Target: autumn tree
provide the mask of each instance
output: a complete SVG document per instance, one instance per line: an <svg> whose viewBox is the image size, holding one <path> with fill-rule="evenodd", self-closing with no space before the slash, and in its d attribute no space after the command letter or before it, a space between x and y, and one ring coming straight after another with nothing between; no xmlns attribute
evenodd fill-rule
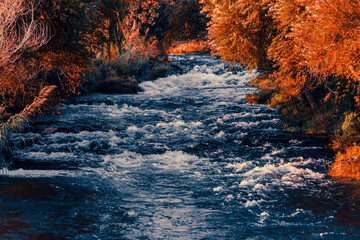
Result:
<svg viewBox="0 0 360 240"><path fill-rule="evenodd" d="M122 21L125 17L127 13L129 5L132 1L130 0L101 0L100 9L100 20L97 27L100 31L102 35L102 40L103 42L98 45L100 53L102 59L106 59L111 62L119 54L119 50L122 48L123 36L121 28L122 24Z"/></svg>
<svg viewBox="0 0 360 240"><path fill-rule="evenodd" d="M173 9L171 15L171 28L167 34L167 37L171 40L183 40L200 39L204 39L207 35L206 29L208 20L205 13L201 13L202 6L198 0L175 0Z"/></svg>
<svg viewBox="0 0 360 240"><path fill-rule="evenodd" d="M311 92L311 88L320 85L315 76L311 74L308 68L303 63L305 60L303 54L305 50L304 45L294 34L294 28L306 21L310 13L308 7L315 1L311 0L279 0L271 4L270 11L278 30L278 34L273 40L268 49L268 57L275 62L278 71L277 86L285 97L285 101L293 97L298 98L304 97L310 105L312 109L317 109L318 105Z"/></svg>
<svg viewBox="0 0 360 240"><path fill-rule="evenodd" d="M344 76L354 79L358 79L360 72L360 47L359 43L360 31L360 2L351 0L320 0L308 6L308 16L302 21L294 25L291 36L297 39L297 42L301 43L303 48L302 55L305 61L301 64L305 66L314 74Z"/></svg>
<svg viewBox="0 0 360 240"><path fill-rule="evenodd" d="M165 36L165 32L171 27L171 18L172 0L137 0L133 1L129 7L129 11L128 16L131 21L135 21L140 27L141 34L144 35L146 31L147 38L156 37L158 40L162 40Z"/></svg>
<svg viewBox="0 0 360 240"><path fill-rule="evenodd" d="M0 90L2 97L1 102L2 108L11 107L18 103L18 99L25 100L20 108L33 101L34 96L29 97L25 97L26 93L24 86L24 82L34 81L41 70L32 60L21 61L27 57L27 56L41 47L49 40L49 30L47 25L43 21L36 20L35 15L36 2L21 0L5 0L0 3Z"/></svg>
<svg viewBox="0 0 360 240"><path fill-rule="evenodd" d="M309 92L321 85L327 85L330 80L336 86L343 85L341 91L348 91L356 87L359 77L359 34L360 18L359 3L355 1L321 0L323 1L305 0L279 0L271 6L271 11L280 32L273 41L268 51L271 59L276 62L279 68L280 76L278 80L279 85L289 93L299 96L304 93L313 108L317 108L317 104ZM338 96L344 93L337 93ZM333 89L330 93L337 90Z"/></svg>
<svg viewBox="0 0 360 240"><path fill-rule="evenodd" d="M209 12L210 21L208 29L212 47L215 53L223 58L222 59L236 62L250 69L266 70L270 68L272 64L267 57L267 50L274 36L277 32L271 16L269 15L270 1L265 0L261 1L257 0L242 0L238 1L232 0L222 0L210 1L204 0L201 2L205 5L204 10Z"/></svg>
<svg viewBox="0 0 360 240"><path fill-rule="evenodd" d="M103 41L103 35L99 26L101 19L101 15L100 10L101 4L100 0L92 0L88 1L76 0L43 0L39 6L38 16L48 23L52 34L51 40L44 46L34 53L33 59L44 69L44 76L47 82L58 85L61 91L63 96L76 92L77 87L82 83L84 72L89 69L96 54Z"/></svg>
<svg viewBox="0 0 360 240"><path fill-rule="evenodd" d="M359 106L360 103L359 98L360 85L359 87L360 75L360 2L349 0L322 0L315 2L308 7L309 14L304 20L294 25L291 35L302 45L302 58L301 65L307 68L313 76L322 76L326 81L326 77L335 77L337 82L347 85L347 91L352 92ZM339 95L344 94L339 92Z"/></svg>
<svg viewBox="0 0 360 240"><path fill-rule="evenodd" d="M203 11L207 11L210 18L209 34L213 48L217 54L226 60L236 61L251 69L268 70L260 77L251 82L264 90L262 94L268 98L271 105L276 107L285 115L284 126L293 131L300 131L310 133L332 134L334 138L332 146L339 153L336 160L329 173L333 176L347 176L359 178L358 170L360 169L359 155L360 143L360 41L360 2L351 0L238 0L202 0L204 7ZM255 100L261 98L260 94L249 99Z"/></svg>

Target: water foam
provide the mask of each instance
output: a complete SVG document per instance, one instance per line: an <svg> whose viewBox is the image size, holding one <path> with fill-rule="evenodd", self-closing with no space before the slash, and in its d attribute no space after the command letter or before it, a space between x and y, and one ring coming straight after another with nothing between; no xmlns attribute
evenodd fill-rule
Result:
<svg viewBox="0 0 360 240"><path fill-rule="evenodd" d="M192 70L185 74L180 76L173 75L163 78L158 79L154 81L149 81L141 83L140 87L145 90L145 94L152 95L183 95L183 90L190 89L199 89L216 88L228 86L244 86L250 79L254 78L258 74L255 72L250 73L246 71L240 72L236 74L230 72L226 72L220 75L215 74L213 73L220 70L224 70L224 64L212 66L203 65L201 66L196 65Z"/></svg>

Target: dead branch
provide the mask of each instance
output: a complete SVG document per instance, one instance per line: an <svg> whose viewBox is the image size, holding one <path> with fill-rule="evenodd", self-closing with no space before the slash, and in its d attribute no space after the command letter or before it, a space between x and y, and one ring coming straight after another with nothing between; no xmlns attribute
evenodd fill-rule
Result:
<svg viewBox="0 0 360 240"><path fill-rule="evenodd" d="M2 0L0 3L0 67L4 65L15 61L23 52L36 50L46 43L49 39L49 30L48 25L35 19L34 16L34 12L36 8L36 4L34 3L27 5L25 0Z"/></svg>

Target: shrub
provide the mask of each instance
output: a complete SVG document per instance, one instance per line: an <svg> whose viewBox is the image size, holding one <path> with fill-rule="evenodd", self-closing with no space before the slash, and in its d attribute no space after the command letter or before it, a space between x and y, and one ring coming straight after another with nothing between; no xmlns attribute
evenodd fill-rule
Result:
<svg viewBox="0 0 360 240"><path fill-rule="evenodd" d="M188 41L177 41L173 42L170 48L168 48L167 53L172 54L210 54L211 51L210 48L209 42L205 40L192 40Z"/></svg>
<svg viewBox="0 0 360 240"><path fill-rule="evenodd" d="M260 101L260 97L256 94L251 94L247 96L246 99L246 103L251 104L264 104L264 103Z"/></svg>
<svg viewBox="0 0 360 240"><path fill-rule="evenodd" d="M136 79L132 78L127 78L113 77L111 78L107 78L100 83L97 87L96 89L98 92L109 93L136 93L138 90L138 83Z"/></svg>
<svg viewBox="0 0 360 240"><path fill-rule="evenodd" d="M275 81L277 76L277 72L273 72L269 73L265 73L251 80L248 84L250 86L258 88L260 91L254 94L250 95L246 98L246 102L248 103L265 104L270 104L272 99L275 94L279 92L279 90L276 86Z"/></svg>
<svg viewBox="0 0 360 240"><path fill-rule="evenodd" d="M338 153L334 163L331 166L329 171L328 172L329 175L335 177L344 177L348 178L359 179L360 181L360 146L356 145L353 145L353 146L346 148L344 152Z"/></svg>
<svg viewBox="0 0 360 240"><path fill-rule="evenodd" d="M343 135L348 136L355 135L360 133L360 121L359 114L358 114L354 112L350 112L350 113L345 114L345 118L343 123L341 127L342 133Z"/></svg>
<svg viewBox="0 0 360 240"><path fill-rule="evenodd" d="M344 114L344 117L341 124L338 125L337 130L335 133L333 141L333 149L341 151L351 146L354 144L359 144L360 142L360 118L358 113L354 112L349 112Z"/></svg>
<svg viewBox="0 0 360 240"><path fill-rule="evenodd" d="M153 79L166 73L168 69L168 66L161 52L158 47L158 41L154 38L147 40L147 35L141 35L140 26L137 22L130 22L130 18L127 17L120 23L122 32L123 39L122 44L123 48L116 50L117 54L112 61L108 61L107 55L103 53L99 55L97 60L91 71L87 76L88 82L83 85L82 92L89 92L94 91L114 93L134 93L138 91L138 82L142 79Z"/></svg>

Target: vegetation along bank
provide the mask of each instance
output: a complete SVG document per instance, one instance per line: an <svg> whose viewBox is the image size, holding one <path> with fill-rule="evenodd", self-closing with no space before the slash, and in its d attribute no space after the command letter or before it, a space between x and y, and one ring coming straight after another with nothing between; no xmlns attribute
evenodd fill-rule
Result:
<svg viewBox="0 0 360 240"><path fill-rule="evenodd" d="M201 0L204 5L203 11L207 13L210 20L208 31L213 52L225 60L236 61L250 70L255 69L262 73L259 77L251 81L250 85L258 87L261 91L247 98L248 103L267 103L279 109L283 117L283 125L285 129L294 132L329 135L332 140L331 147L338 153L335 162L328 170L328 174L332 176L353 178L360 179L360 44L360 2L348 0L262 0L258 1L252 0L237 1L233 0Z"/></svg>

